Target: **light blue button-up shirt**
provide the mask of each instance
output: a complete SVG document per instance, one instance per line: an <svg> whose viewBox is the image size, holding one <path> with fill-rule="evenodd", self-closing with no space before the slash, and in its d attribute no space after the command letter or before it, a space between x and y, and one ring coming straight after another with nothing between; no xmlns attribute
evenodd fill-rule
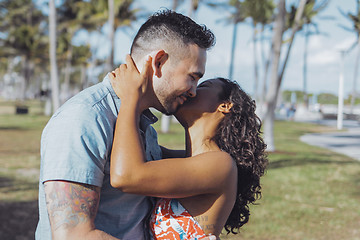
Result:
<svg viewBox="0 0 360 240"><path fill-rule="evenodd" d="M124 193L110 186L110 156L113 140L113 135L119 107L121 102L113 90L109 78L105 77L103 81L79 93L64 104L52 117L43 131L41 141L41 162L39 188L39 221L35 236L36 240L51 240L50 225L46 206L43 182L51 180L62 180L88 184L101 187L100 203L95 221L96 228L120 239L144 239L144 218L150 209L150 203L148 197ZM161 158L161 151L157 141L157 133L150 125L158 119L149 111L145 111L141 116L140 129L144 138L147 160L157 160Z"/></svg>

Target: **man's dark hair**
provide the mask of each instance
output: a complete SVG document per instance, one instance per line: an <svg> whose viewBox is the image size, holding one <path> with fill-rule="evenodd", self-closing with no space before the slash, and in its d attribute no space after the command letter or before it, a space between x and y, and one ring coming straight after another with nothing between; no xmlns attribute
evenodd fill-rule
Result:
<svg viewBox="0 0 360 240"><path fill-rule="evenodd" d="M162 10L154 14L142 25L134 39L131 49L131 54L134 59L138 59L144 56L148 53L154 50L162 49L170 51L174 50L174 53L183 54L185 50L183 48L190 44L195 44L204 49L208 49L215 45L215 36L206 26L198 24L188 17L170 10Z"/></svg>

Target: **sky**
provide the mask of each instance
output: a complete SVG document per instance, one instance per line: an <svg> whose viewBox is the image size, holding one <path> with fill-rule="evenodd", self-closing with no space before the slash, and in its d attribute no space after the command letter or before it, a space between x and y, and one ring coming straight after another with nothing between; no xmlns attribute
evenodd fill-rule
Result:
<svg viewBox="0 0 360 240"><path fill-rule="evenodd" d="M352 29L352 22L340 13L340 9L345 13L356 13L356 0L330 0L328 6L314 20L321 34L310 36L308 48L308 68L307 78L308 92L316 94L327 93L338 94L341 65L341 51L348 50L356 40L355 32L344 29L343 26ZM216 45L208 52L206 70L203 80L220 76L228 77L233 26L220 20L226 18L228 13L221 10L214 10L201 4L194 18L197 23L204 24L213 31L216 37ZM254 74L252 32L251 23L239 24L235 57L233 79L238 81L242 88L250 94L254 94ZM300 31L295 38L281 88L285 90L303 90L303 68L304 36ZM125 55L129 52L132 40L138 29L146 19L141 19L130 28L120 29L116 32L115 45L115 63L124 62ZM96 51L98 56L104 58L109 54L110 46L108 39L97 34L88 35L83 32L73 41L90 43ZM344 87L345 97L352 92L357 47L344 56ZM134 7L142 7L151 13L163 8L171 8L172 0L136 0ZM185 0L176 11L187 14L188 10L189 0ZM260 81L262 81L263 66L260 64ZM297 0L286 0L288 5ZM360 88L360 81L357 81L357 92ZM271 32L267 32L267 38L271 39ZM261 59L260 52L257 59ZM284 48L281 53L286 53ZM107 31L105 26L103 32Z"/></svg>

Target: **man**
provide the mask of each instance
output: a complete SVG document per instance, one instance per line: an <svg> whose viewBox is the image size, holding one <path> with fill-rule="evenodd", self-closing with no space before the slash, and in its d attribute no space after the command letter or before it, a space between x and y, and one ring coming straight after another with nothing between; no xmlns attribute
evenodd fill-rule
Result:
<svg viewBox="0 0 360 240"><path fill-rule="evenodd" d="M128 239L137 240L145 239L148 232L145 220L151 206L150 201L147 197L123 193L110 185L109 170L110 155L116 118L121 101L116 95L111 85L109 78L105 77L102 82L81 92L64 104L52 117L43 131L41 142L41 165L39 189L39 205L40 217L36 232L36 240L63 239ZM147 108L153 107L166 114L172 114L187 98L196 96L196 88L198 81L204 74L206 58L206 50L214 45L214 36L211 31L180 14L167 10L155 14L148 19L139 30L131 48L131 55L135 63L139 68L151 55L153 72L153 90L146 98ZM167 150L159 147L155 130L150 125L157 120L147 109L141 116L140 128L146 151L147 160L156 160L161 158Z"/></svg>

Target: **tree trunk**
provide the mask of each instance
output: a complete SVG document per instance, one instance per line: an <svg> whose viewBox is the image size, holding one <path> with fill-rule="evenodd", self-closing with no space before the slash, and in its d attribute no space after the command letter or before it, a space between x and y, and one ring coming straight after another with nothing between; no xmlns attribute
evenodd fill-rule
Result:
<svg viewBox="0 0 360 240"><path fill-rule="evenodd" d="M254 98L257 102L258 100L258 85L259 80L258 73L258 64L257 55L256 38L257 33L256 26L255 24L253 27L253 42L254 48L253 48L254 66Z"/></svg>
<svg viewBox="0 0 360 240"><path fill-rule="evenodd" d="M275 117L275 113L276 105L280 87L289 57L295 34L298 30L300 25L300 21L303 15L304 10L306 2L306 0L301 0L298 8L296 12L294 25L293 25L289 44L282 67L280 72L278 75L278 71L280 60L280 53L282 42L282 38L285 21L286 8L285 7L285 0L280 0L278 4L278 15L275 21L276 26L275 27L273 39L274 53L272 72L271 84L267 96L267 100L266 112L264 120L264 138L268 146L267 151L275 151L273 128Z"/></svg>
<svg viewBox="0 0 360 240"><path fill-rule="evenodd" d="M292 30L290 40L286 54L281 71L279 77L278 84L278 88L279 88L285 71L292 46L296 32L299 30L301 18L302 18L307 0L301 0L299 4L298 8L295 15L295 21L293 27L292 25Z"/></svg>
<svg viewBox="0 0 360 240"><path fill-rule="evenodd" d="M25 101L27 97L27 93L29 88L31 78L33 73L34 67L34 63L32 62L31 61L29 56L25 55L22 59L23 60L22 65L22 70L23 80L21 84L21 94L20 99L21 101Z"/></svg>
<svg viewBox="0 0 360 240"><path fill-rule="evenodd" d="M21 102L25 101L26 97L27 83L28 80L29 60L27 56L23 56L22 59L22 79L21 83L20 100Z"/></svg>
<svg viewBox="0 0 360 240"><path fill-rule="evenodd" d="M81 90L85 89L87 86L87 78L86 69L87 71L86 63L82 63L84 64L81 64L80 68L82 69L80 69L81 73L80 79L81 85Z"/></svg>
<svg viewBox="0 0 360 240"><path fill-rule="evenodd" d="M353 109L355 104L355 101L357 93L356 89L357 87L358 69L359 65L360 53L360 38L358 38L358 49L356 58L355 63L354 75L352 91L351 98L351 106L350 110L351 114L353 113Z"/></svg>
<svg viewBox="0 0 360 240"><path fill-rule="evenodd" d="M60 105L59 90L58 71L57 67L56 52L56 11L55 4L54 0L50 0L49 3L49 37L50 41L49 52L51 72L51 92L53 108L53 112L54 112L58 109Z"/></svg>
<svg viewBox="0 0 360 240"><path fill-rule="evenodd" d="M195 12L197 11L199 3L199 0L190 0L190 3L188 12L188 16L193 19L195 16Z"/></svg>
<svg viewBox="0 0 360 240"><path fill-rule="evenodd" d="M278 4L278 13L276 17L274 31L272 39L272 46L273 52L272 56L271 77L271 83L268 90L264 107L265 113L263 120L264 122L264 139L267 146L267 151L275 151L274 138L273 129L275 117L275 111L277 96L277 91L278 71L279 67L281 51L283 31L284 31L286 10L285 5L285 0L280 0Z"/></svg>
<svg viewBox="0 0 360 240"><path fill-rule="evenodd" d="M309 32L307 27L306 26L305 33L305 39L303 62L303 84L304 104L306 109L308 109L309 105L307 90L307 60L308 46Z"/></svg>
<svg viewBox="0 0 360 240"><path fill-rule="evenodd" d="M233 77L233 75L234 58L236 46L237 32L237 27L238 23L236 22L234 22L234 24L232 40L230 63L228 79L229 78L231 81Z"/></svg>
<svg viewBox="0 0 360 240"><path fill-rule="evenodd" d="M67 53L66 57L66 61L64 77L64 86L62 90L63 94L62 93L63 99L62 98L61 101L62 103L66 101L70 96L69 92L70 88L70 79L72 68L71 60L72 60L73 51L73 47L70 40L70 44ZM69 38L72 39L72 38L73 37ZM71 35L72 37L72 34Z"/></svg>
<svg viewBox="0 0 360 240"><path fill-rule="evenodd" d="M269 54L267 58L265 57L264 50L264 46L263 48L264 43L263 30L264 32L264 27L263 25L261 36L262 56L264 64L264 74L263 78L261 94L260 99L260 105L261 109L260 114L260 118L262 118L264 114L264 105L267 89L268 76L270 64L270 62L273 56L273 47L270 47L269 50Z"/></svg>
<svg viewBox="0 0 360 240"><path fill-rule="evenodd" d="M173 0L172 3L172 10L175 11L176 11L176 10L178 6L178 0Z"/></svg>
<svg viewBox="0 0 360 240"><path fill-rule="evenodd" d="M162 114L161 121L161 132L164 133L168 133L169 131L170 125L170 121L172 116L169 116L165 114Z"/></svg>

